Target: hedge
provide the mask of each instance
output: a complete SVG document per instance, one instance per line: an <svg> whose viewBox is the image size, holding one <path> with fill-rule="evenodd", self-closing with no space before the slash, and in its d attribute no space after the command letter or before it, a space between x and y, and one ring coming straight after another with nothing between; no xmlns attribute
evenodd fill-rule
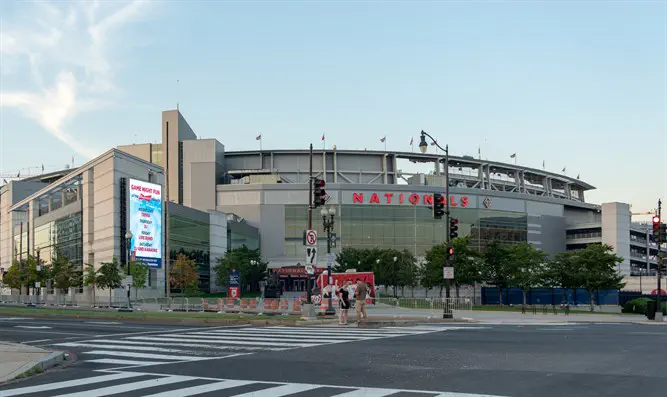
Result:
<svg viewBox="0 0 667 397"><path fill-rule="evenodd" d="M638 298L627 302L624 306L622 310L623 313L629 313L646 315L647 309L647 302L652 299L646 298ZM667 302L662 301L662 309L663 315L667 315Z"/></svg>

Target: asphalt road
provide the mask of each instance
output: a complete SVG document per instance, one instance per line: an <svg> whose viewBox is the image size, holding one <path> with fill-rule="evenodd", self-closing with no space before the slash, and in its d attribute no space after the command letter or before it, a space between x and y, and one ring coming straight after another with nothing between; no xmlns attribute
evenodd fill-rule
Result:
<svg viewBox="0 0 667 397"><path fill-rule="evenodd" d="M664 348L667 344L667 328L661 325L619 324L573 324L563 325L466 325L374 330L317 328L229 328L177 331L179 342L194 340L223 343L215 340L299 340L309 346L294 346L281 350L258 349L244 354L157 365L146 365L115 370L113 366L100 367L83 361L18 383L1 386L6 395L52 396L70 393L81 395L160 396L322 396L462 396L454 393L470 393L470 397L485 395L513 397L610 396L666 395L667 373L664 369ZM132 336L104 337L121 344ZM327 337L339 337L338 343L326 342ZM81 325L79 332L97 331ZM156 335L164 339L165 325ZM1 324L0 335L5 335L6 324ZM269 338L258 338L261 333Z"/></svg>

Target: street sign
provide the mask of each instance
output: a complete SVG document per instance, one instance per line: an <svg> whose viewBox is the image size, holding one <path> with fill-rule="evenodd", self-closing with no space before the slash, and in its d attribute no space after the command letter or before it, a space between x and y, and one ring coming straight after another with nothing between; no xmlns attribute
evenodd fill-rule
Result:
<svg viewBox="0 0 667 397"><path fill-rule="evenodd" d="M314 267L311 265L307 265L306 264L305 269L308 275L313 275L314 273Z"/></svg>
<svg viewBox="0 0 667 397"><path fill-rule="evenodd" d="M35 283L35 287L38 288L42 287L41 286L41 285L40 281L36 281Z"/></svg>
<svg viewBox="0 0 667 397"><path fill-rule="evenodd" d="M309 265L316 265L318 261L318 256L317 247L312 246L314 247L306 247L306 264Z"/></svg>
<svg viewBox="0 0 667 397"><path fill-rule="evenodd" d="M332 248L336 248L336 240L337 238L336 233L331 233L330 245Z"/></svg>
<svg viewBox="0 0 667 397"><path fill-rule="evenodd" d="M449 279L454 279L454 267L450 266L445 266L447 267L443 267L443 275L444 279L448 280Z"/></svg>
<svg viewBox="0 0 667 397"><path fill-rule="evenodd" d="M314 230L307 230L306 233L306 245L309 246L313 246L317 245L317 232Z"/></svg>
<svg viewBox="0 0 667 397"><path fill-rule="evenodd" d="M334 260L334 254L332 253L328 253L327 259L327 263L329 266L333 264Z"/></svg>

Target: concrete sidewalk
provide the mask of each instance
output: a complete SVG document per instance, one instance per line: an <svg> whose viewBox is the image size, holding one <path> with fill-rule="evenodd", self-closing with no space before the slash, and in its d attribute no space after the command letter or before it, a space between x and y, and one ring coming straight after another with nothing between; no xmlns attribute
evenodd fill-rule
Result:
<svg viewBox="0 0 667 397"><path fill-rule="evenodd" d="M18 344L0 341L0 384L12 380L30 370L40 372L61 363L64 359L64 352L58 351L51 351L23 344Z"/></svg>

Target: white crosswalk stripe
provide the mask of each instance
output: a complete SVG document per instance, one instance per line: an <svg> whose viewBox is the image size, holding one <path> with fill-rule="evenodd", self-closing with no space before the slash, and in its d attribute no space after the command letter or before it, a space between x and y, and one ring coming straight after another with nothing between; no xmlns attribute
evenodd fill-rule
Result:
<svg viewBox="0 0 667 397"><path fill-rule="evenodd" d="M136 372L117 372L65 381L22 387L15 387L0 392L0 397L22 396L27 397L48 391L50 396L59 397L108 396L119 394L135 397L181 397L192 396L224 390L229 397L287 397L306 393L320 396L318 389L326 390L326 395L333 397L384 397L400 393L401 396L430 397L503 397L499 396L435 391L356 387L347 386L297 383L253 381L211 378L180 375L170 375ZM111 371L95 371L98 373ZM72 393L67 389L75 389Z"/></svg>
<svg viewBox="0 0 667 397"><path fill-rule="evenodd" d="M324 327L290 327L286 326L227 328L207 328L184 330L174 333L163 333L134 335L130 334L117 339L105 337L59 343L52 345L57 347L74 348L83 361L118 368L125 368L193 361L208 360L215 358L235 357L241 354L250 354L263 351L280 351L342 343L425 334L447 330L460 330L466 327L434 325L435 326L389 327L372 329ZM467 327L474 329L482 327Z"/></svg>

